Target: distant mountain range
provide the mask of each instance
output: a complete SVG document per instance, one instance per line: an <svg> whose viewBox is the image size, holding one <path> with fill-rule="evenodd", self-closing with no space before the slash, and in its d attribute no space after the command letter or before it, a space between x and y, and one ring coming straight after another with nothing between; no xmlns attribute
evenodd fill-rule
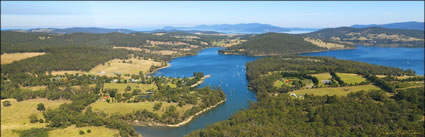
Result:
<svg viewBox="0 0 425 137"><path fill-rule="evenodd" d="M190 30L211 31L215 31L225 33L257 33L278 32L287 32L291 31L312 30L317 30L319 29L305 28L284 28L271 25L267 24L253 23L248 23L246 24L228 24L208 25L201 25L190 27L179 27L167 26L162 29L165 30Z"/></svg>
<svg viewBox="0 0 425 137"><path fill-rule="evenodd" d="M378 24L360 25L353 25L350 27L357 28L362 28L375 27L379 27L393 29L405 29L420 30L424 30L424 22L400 22L398 23L382 24Z"/></svg>
<svg viewBox="0 0 425 137"><path fill-rule="evenodd" d="M35 32L54 33L75 33L79 32L90 33L98 33L96 34L109 33L115 32L122 33L130 33L135 32L135 31L127 29L110 29L106 28L90 27L75 27L71 28L67 28L63 29L57 28L37 28L25 30L14 30L12 31L29 32Z"/></svg>

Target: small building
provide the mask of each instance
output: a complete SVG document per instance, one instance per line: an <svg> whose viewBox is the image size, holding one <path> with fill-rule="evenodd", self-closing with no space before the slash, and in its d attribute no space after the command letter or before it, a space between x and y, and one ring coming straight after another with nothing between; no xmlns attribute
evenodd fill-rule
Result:
<svg viewBox="0 0 425 137"><path fill-rule="evenodd" d="M136 79L130 79L131 82L138 82L138 80Z"/></svg>
<svg viewBox="0 0 425 137"><path fill-rule="evenodd" d="M298 96L294 93L290 93L290 96L296 97Z"/></svg>
<svg viewBox="0 0 425 137"><path fill-rule="evenodd" d="M115 83L118 82L118 79L114 79L114 80L111 81Z"/></svg>
<svg viewBox="0 0 425 137"><path fill-rule="evenodd" d="M102 74L106 74L106 72L104 71L99 72Z"/></svg>
<svg viewBox="0 0 425 137"><path fill-rule="evenodd" d="M325 84L329 84L333 82L329 80L322 80L321 82Z"/></svg>

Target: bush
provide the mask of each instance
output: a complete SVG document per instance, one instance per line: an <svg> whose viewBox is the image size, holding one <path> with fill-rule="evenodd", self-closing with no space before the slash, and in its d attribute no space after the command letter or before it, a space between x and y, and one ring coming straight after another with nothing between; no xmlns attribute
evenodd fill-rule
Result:
<svg viewBox="0 0 425 137"><path fill-rule="evenodd" d="M46 110L45 109L45 107L43 103L39 103L37 106L37 110L42 111Z"/></svg>
<svg viewBox="0 0 425 137"><path fill-rule="evenodd" d="M79 133L81 135L82 135L86 133L82 130L80 130Z"/></svg>
<svg viewBox="0 0 425 137"><path fill-rule="evenodd" d="M10 101L7 100L3 102L3 106L6 107L11 106L11 105Z"/></svg>
<svg viewBox="0 0 425 137"><path fill-rule="evenodd" d="M44 120L40 118L39 121L40 123L44 123Z"/></svg>
<svg viewBox="0 0 425 137"><path fill-rule="evenodd" d="M30 122L31 123L35 123L39 121L36 114L32 114L29 116Z"/></svg>
<svg viewBox="0 0 425 137"><path fill-rule="evenodd" d="M91 133L91 129L89 129L88 128L87 133Z"/></svg>

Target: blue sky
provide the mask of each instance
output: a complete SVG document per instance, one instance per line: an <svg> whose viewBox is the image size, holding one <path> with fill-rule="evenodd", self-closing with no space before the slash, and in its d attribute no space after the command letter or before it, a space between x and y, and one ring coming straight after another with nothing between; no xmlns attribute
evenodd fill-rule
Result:
<svg viewBox="0 0 425 137"><path fill-rule="evenodd" d="M1 29L10 28L58 27L60 28L69 27L97 27L120 28L138 28L140 29L159 28L163 26L190 26L204 24L226 24L249 23L262 23L285 27L304 27L317 28L347 26L355 24L378 24L409 21L424 21L424 1L408 2L393 1L381 2L367 2L363 1L349 2L338 2L332 1L310 2L306 1L294 2L283 1L277 2L240 1L226 2L205 2L197 1L175 2L166 1L152 2L143 1L125 2L94 2L82 1L54 2L50 1L34 2L17 1L19 2L1 1Z"/></svg>

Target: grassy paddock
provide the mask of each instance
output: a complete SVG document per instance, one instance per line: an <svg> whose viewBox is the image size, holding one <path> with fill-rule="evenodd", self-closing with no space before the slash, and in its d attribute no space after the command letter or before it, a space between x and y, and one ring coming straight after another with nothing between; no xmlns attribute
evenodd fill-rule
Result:
<svg viewBox="0 0 425 137"><path fill-rule="evenodd" d="M154 112L160 115L164 112L166 107L173 105L177 107L177 112L179 112L180 116L184 114L185 111L193 107L191 106L193 105L184 105L183 107L179 107L177 103L169 103L161 100L162 104L162 105L161 109L157 111L153 111L153 107L155 103L159 103L161 101L148 102L148 101L136 103L110 103L98 101L90 105L93 109L95 111L102 111L108 114L112 114L116 113L123 114L128 114L138 110L141 110L146 109L147 111Z"/></svg>
<svg viewBox="0 0 425 137"><path fill-rule="evenodd" d="M346 73L336 73L336 75L340 77L342 81L343 81L348 84L352 84L359 83L366 81L366 79L361 76L357 75L358 74Z"/></svg>
<svg viewBox="0 0 425 137"><path fill-rule="evenodd" d="M38 56L43 55L46 53L38 52L28 52L26 53L6 53L1 55L1 64L9 64L13 62L29 58Z"/></svg>
<svg viewBox="0 0 425 137"><path fill-rule="evenodd" d="M57 100L53 101L45 99L32 99L19 102L18 102L14 99L5 99L0 102L2 102L1 106L1 136L8 137L13 137L18 136L20 135L12 131L15 130L23 130L33 128L41 128L46 126L46 123L30 123L28 117L33 114L36 114L39 119L43 118L42 113L41 111L37 111L36 108L37 108L37 104L42 103L45 105L46 109L54 109L58 108L61 104L65 103L69 103L72 101L64 100ZM7 101L6 100L10 101L12 105L8 107L4 107L3 105L3 101Z"/></svg>
<svg viewBox="0 0 425 137"><path fill-rule="evenodd" d="M129 83L105 83L104 86L105 89L117 89L118 91L118 93L126 93L125 89L126 89L127 86L129 86L131 87L131 91L126 91L131 94L134 89L139 89L143 92L142 93L149 89L156 90L157 88L155 84L154 83L150 84L145 84Z"/></svg>
<svg viewBox="0 0 425 137"><path fill-rule="evenodd" d="M119 135L119 131L116 129L112 129L104 127L91 126L85 127L75 127L75 125L64 128L59 128L49 131L48 134L49 137L95 137L93 136L100 137L114 137L114 135ZM81 130L85 132L83 135L81 135L79 133L80 129ZM89 129L91 130L91 133L87 133L88 128Z"/></svg>
<svg viewBox="0 0 425 137"><path fill-rule="evenodd" d="M319 81L318 87L319 86L325 86L325 84L321 81L325 80L329 80L333 77L329 74L331 73L321 73L317 74L314 74L310 75L316 77Z"/></svg>
<svg viewBox="0 0 425 137"><path fill-rule="evenodd" d="M351 86L345 87L326 88L322 88L306 89L296 90L290 93L294 93L298 95L310 94L322 96L325 95L331 95L344 96L352 92L356 92L362 90L368 91L369 90L379 90L380 88L370 84L370 85Z"/></svg>
<svg viewBox="0 0 425 137"><path fill-rule="evenodd" d="M111 76L115 76L115 73L128 74L137 74L140 72L138 71L143 71L145 74L149 72L150 67L153 65L159 66L162 63L151 60L146 60L142 59L138 60L137 58L132 58L124 61L127 63L123 63L123 60L118 59L114 59L105 63L103 64L105 65L100 64L95 67L89 71L90 74L101 75ZM104 74L100 73L102 72L106 72ZM131 63L128 62L132 61L131 62Z"/></svg>

